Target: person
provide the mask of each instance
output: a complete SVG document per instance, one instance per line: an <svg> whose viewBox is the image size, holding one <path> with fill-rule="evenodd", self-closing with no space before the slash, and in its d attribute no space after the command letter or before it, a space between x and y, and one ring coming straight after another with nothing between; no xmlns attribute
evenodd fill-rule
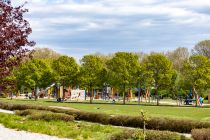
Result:
<svg viewBox="0 0 210 140"><path fill-rule="evenodd" d="M203 106L203 100L205 99L200 96L199 98L200 106Z"/></svg>

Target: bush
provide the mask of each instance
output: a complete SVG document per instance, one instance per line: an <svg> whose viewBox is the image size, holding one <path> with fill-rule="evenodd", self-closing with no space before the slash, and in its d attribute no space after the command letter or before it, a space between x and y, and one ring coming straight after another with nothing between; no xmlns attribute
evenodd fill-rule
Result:
<svg viewBox="0 0 210 140"><path fill-rule="evenodd" d="M134 127L138 127L143 128L143 121L139 115L139 117L127 116L122 116L118 115L120 116L114 116L109 119L109 123L113 125L120 126Z"/></svg>
<svg viewBox="0 0 210 140"><path fill-rule="evenodd" d="M194 129L191 131L192 137L193 139L196 140L209 140L210 138L210 129Z"/></svg>
<svg viewBox="0 0 210 140"><path fill-rule="evenodd" d="M74 117L73 116L62 113L54 113L49 111L45 111L29 110L26 110L22 111L16 111L16 114L22 116L28 116L28 119L35 120L42 120L49 121L56 120L69 121L73 121L74 119Z"/></svg>
<svg viewBox="0 0 210 140"><path fill-rule="evenodd" d="M187 139L185 137L178 134L174 132L166 131L159 131L151 130L147 130L146 133L146 140L183 140Z"/></svg>
<svg viewBox="0 0 210 140"><path fill-rule="evenodd" d="M178 132L183 133L190 133L192 129L197 128L210 128L210 123L197 121L187 120L182 120L167 118L151 118L147 123L146 127L147 129L160 130L165 130ZM122 126L132 127L143 128L143 121L139 115L139 117L129 116L113 116L115 117L111 117L109 123L113 125Z"/></svg>
<svg viewBox="0 0 210 140"><path fill-rule="evenodd" d="M45 113L39 114L40 113L36 114L33 114L28 117L29 119L34 120L38 120L53 121L58 121L56 120L67 121L65 122L69 121L73 121L74 119L74 117L70 115L68 115L61 113Z"/></svg>
<svg viewBox="0 0 210 140"><path fill-rule="evenodd" d="M140 132L136 133L138 132L133 130L127 129L125 130L124 131L112 134L109 139L112 140L125 140L129 139L136 140L143 140L144 136L142 132Z"/></svg>
<svg viewBox="0 0 210 140"><path fill-rule="evenodd" d="M178 134L174 132L166 131L149 130L147 130L146 133L146 140L184 140L188 139L186 138L185 137ZM133 140L143 140L144 136L142 130L139 131L127 129L123 131L122 132L113 134L110 138L110 140L124 140L128 139Z"/></svg>
<svg viewBox="0 0 210 140"><path fill-rule="evenodd" d="M37 110L32 110L26 109L28 110L17 110L16 109L15 114L21 116L25 116L30 115L34 113L34 111L35 111Z"/></svg>

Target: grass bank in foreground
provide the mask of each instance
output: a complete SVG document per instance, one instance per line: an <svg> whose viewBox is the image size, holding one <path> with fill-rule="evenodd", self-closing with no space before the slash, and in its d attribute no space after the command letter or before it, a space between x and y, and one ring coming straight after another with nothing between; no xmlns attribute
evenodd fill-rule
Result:
<svg viewBox="0 0 210 140"><path fill-rule="evenodd" d="M51 106L68 107L77 109L83 111L101 113L105 113L115 115L122 115L139 116L139 110L143 109L145 111L151 116L154 117L164 117L186 119L195 120L210 121L210 115L209 117L210 112L210 108L191 107L187 107L167 106L151 106L139 105L141 106L135 105L129 105L109 104L100 104L100 102L97 102L97 104L81 103L70 102L60 103L55 102L57 101L51 100L40 99L37 101L25 99L15 99L11 100L5 99L0 99L0 102L5 102L19 104L41 105L46 106Z"/></svg>
<svg viewBox="0 0 210 140"><path fill-rule="evenodd" d="M71 122L57 121L53 121L33 120L27 119L26 117L22 117L14 115L11 115L0 113L0 123L4 125L5 127L9 128L13 128L19 130L23 130L37 133L41 133L65 138L77 139L81 139L102 140L107 140L114 133L118 133L122 131L122 129L116 128L108 125L104 126L98 124L83 122Z"/></svg>
<svg viewBox="0 0 210 140"><path fill-rule="evenodd" d="M4 124L7 127L22 130L51 135L61 137L74 139L81 140L123 140L127 139L134 140L143 140L143 135L142 130L138 129L132 129L117 127L115 127L107 125L102 125L94 123L81 122L67 121L67 122L56 120L58 121L56 121L51 118L46 121L46 117L45 119L40 118L39 120L35 120L33 119L33 115L37 116L45 112L41 113L38 111L33 110L32 115L22 116L4 114L0 113L0 123ZM147 130L146 133L146 140L166 140L164 139L171 140L186 140L186 138L185 137L173 132L165 131L161 131Z"/></svg>

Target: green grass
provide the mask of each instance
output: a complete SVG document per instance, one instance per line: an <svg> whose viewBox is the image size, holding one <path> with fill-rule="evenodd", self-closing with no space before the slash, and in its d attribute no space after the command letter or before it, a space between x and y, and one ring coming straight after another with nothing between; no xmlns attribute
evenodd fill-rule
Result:
<svg viewBox="0 0 210 140"><path fill-rule="evenodd" d="M85 111L93 112L104 113L115 115L129 115L133 116L140 115L140 110L142 109L147 112L150 116L155 117L164 117L177 118L188 119L197 120L210 121L210 108L191 107L187 107L167 106L151 106L139 105L141 106L135 105L129 105L109 104L102 104L96 103L98 104L78 103L67 102L65 103L58 103L52 100L46 100L40 99L37 101L25 99L19 100L21 99L15 99L11 100L5 99L0 99L1 102L7 102L23 104L43 105L48 106L58 106L69 107Z"/></svg>
<svg viewBox="0 0 210 140"><path fill-rule="evenodd" d="M15 115L11 115L0 113L0 123L4 125L5 127L9 128L13 128L19 130L23 130L37 133L41 133L65 138L80 139L88 139L101 140L105 140L109 138L113 133L118 133L122 131L124 130L121 128L117 128L112 126L106 125L106 126L98 124L93 123L81 122L74 122L54 121L49 121L51 122L43 121L39 120L39 121L28 120L26 117L22 117Z"/></svg>

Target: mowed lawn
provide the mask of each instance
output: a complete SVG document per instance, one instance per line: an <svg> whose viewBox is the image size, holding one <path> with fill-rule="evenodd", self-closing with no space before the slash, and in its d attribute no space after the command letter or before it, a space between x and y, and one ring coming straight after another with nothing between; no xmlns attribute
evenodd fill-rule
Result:
<svg viewBox="0 0 210 140"><path fill-rule="evenodd" d="M166 117L187 119L198 120L206 121L210 121L210 108L205 108L189 106L184 107L170 106L155 106L137 105L131 104L131 105L109 104L102 104L98 103L96 104L82 103L68 102L62 103L58 103L54 100L50 100L40 99L37 101L26 99L15 99L11 100L5 99L0 99L0 102L8 102L22 104L44 105L47 106L58 106L69 107L74 108L80 110L91 112L105 113L113 115L128 115L135 116L140 115L140 111L142 110L146 111L149 116L154 117Z"/></svg>

